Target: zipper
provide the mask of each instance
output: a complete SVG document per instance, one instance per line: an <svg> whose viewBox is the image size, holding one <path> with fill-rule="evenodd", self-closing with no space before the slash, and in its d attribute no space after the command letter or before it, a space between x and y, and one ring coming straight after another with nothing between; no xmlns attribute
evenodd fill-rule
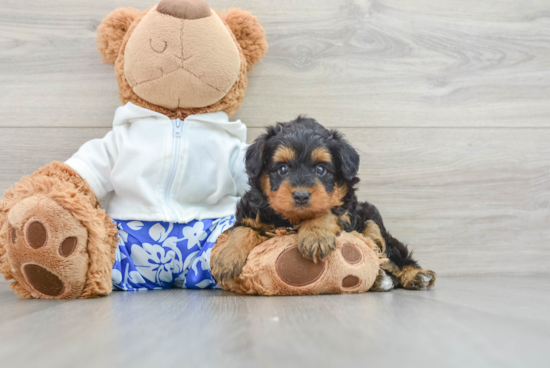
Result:
<svg viewBox="0 0 550 368"><path fill-rule="evenodd" d="M176 212L171 202L171 190L176 174L178 166L180 153L181 140L183 124L183 121L179 119L172 120L172 155L169 173L165 189L165 203L171 213L174 222L177 222L178 217Z"/></svg>

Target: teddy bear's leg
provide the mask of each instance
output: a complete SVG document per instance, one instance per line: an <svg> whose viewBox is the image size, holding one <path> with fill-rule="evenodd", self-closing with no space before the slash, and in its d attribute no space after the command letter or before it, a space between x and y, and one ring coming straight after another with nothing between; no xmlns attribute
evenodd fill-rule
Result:
<svg viewBox="0 0 550 368"><path fill-rule="evenodd" d="M363 234L374 239L381 251L384 258L389 259L380 266L385 270L387 275L380 274L377 282L381 285L389 285L389 276L394 282L395 286L401 286L406 289L415 290L422 290L433 286L436 279L436 275L434 271L422 269L418 262L412 258L412 254L405 245L391 235L385 228L380 214L377 208L373 205L367 202L363 202L358 205L358 212L365 224Z"/></svg>
<svg viewBox="0 0 550 368"><path fill-rule="evenodd" d="M277 295L304 295L354 293L365 292L371 288L380 269L378 254L374 242L358 233L350 233L342 232L336 239L336 248L324 261L314 262L302 256L298 248L299 234L293 234L285 235L282 231L277 233L274 237L255 247L250 253L242 273L239 277L238 287L222 287L244 294Z"/></svg>
<svg viewBox="0 0 550 368"><path fill-rule="evenodd" d="M114 224L99 206L87 183L66 165L54 162L29 177L24 178L12 188L6 191L4 200L0 202L2 209L0 217L0 270L6 278L16 280L10 284L17 294L25 298L55 298L62 299L95 297L108 294L112 290L111 269L115 256L117 231Z"/></svg>
<svg viewBox="0 0 550 368"><path fill-rule="evenodd" d="M11 235L11 240L7 245L7 255L13 276L17 283L15 291L22 295L49 298L63 297L68 298L75 298L80 296L86 282L87 266L89 257L86 248L88 235L85 227L66 210L49 197L38 194L24 199L10 210L6 229Z"/></svg>
<svg viewBox="0 0 550 368"><path fill-rule="evenodd" d="M249 254L255 246L267 240L267 237L261 235L252 228L244 226L238 226L225 232L219 237L211 254L211 266L212 274L217 283L225 289L231 289L237 278L241 273Z"/></svg>

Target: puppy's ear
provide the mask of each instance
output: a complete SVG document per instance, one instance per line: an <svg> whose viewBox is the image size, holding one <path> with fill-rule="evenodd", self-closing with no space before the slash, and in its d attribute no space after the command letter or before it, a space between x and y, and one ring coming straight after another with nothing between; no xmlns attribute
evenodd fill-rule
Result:
<svg viewBox="0 0 550 368"><path fill-rule="evenodd" d="M282 125L283 124L279 123L275 126L271 126L266 128L266 133L257 137L252 145L249 146L246 152L245 161L245 167L249 178L254 179L258 177L262 172L264 166L267 162L266 152L266 144L269 139L277 134L282 129Z"/></svg>
<svg viewBox="0 0 550 368"><path fill-rule="evenodd" d="M140 11L132 8L120 8L115 10L107 16L97 28L98 37L96 42L97 48L101 54L104 63L110 64L114 64L118 56L124 36L132 23L141 13Z"/></svg>
<svg viewBox="0 0 550 368"><path fill-rule="evenodd" d="M250 179L257 178L262 171L263 161L263 152L265 148L265 143L267 134L263 134L255 139L254 143L248 147L245 157L245 166L247 174Z"/></svg>
<svg viewBox="0 0 550 368"><path fill-rule="evenodd" d="M333 141L333 149L331 153L336 159L337 167L341 172L346 181L350 181L355 178L359 170L360 156L347 140L343 138L343 135L339 132L335 130L331 130Z"/></svg>
<svg viewBox="0 0 550 368"><path fill-rule="evenodd" d="M221 19L225 21L234 34L242 49L247 63L247 71L251 71L255 63L262 59L266 52L268 47L264 30L257 18L247 11L236 8L232 8L220 14Z"/></svg>

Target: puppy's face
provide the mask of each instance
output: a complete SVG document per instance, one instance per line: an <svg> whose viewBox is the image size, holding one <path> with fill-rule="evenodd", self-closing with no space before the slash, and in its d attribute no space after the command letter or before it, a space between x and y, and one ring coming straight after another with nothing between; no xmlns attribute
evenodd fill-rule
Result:
<svg viewBox="0 0 550 368"><path fill-rule="evenodd" d="M327 130L312 119L300 118L289 123L279 124L257 140L247 153L247 170L252 177L254 164L260 167L256 184L266 196L271 207L282 216L295 223L321 216L332 208L343 204L343 199L347 192L348 182L356 176L359 161L359 157L353 148L336 132ZM343 160L348 160L344 165Z"/></svg>

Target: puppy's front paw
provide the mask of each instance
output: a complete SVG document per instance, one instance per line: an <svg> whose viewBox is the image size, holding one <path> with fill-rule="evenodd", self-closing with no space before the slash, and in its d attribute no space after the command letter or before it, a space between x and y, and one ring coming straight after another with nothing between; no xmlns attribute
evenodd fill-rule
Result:
<svg viewBox="0 0 550 368"><path fill-rule="evenodd" d="M318 234L308 231L300 231L298 235L299 239L298 248L300 252L305 258L313 260L316 264L320 260L322 260L329 256L336 247L336 237L334 233L330 232L325 232Z"/></svg>

